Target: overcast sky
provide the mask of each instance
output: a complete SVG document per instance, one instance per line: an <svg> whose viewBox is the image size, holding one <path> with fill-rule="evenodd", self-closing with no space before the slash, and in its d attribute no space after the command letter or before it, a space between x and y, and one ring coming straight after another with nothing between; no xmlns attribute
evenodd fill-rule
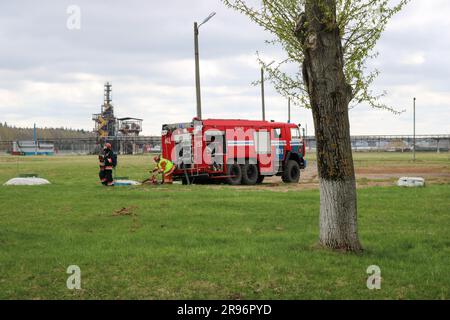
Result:
<svg viewBox="0 0 450 320"><path fill-rule="evenodd" d="M92 130L91 114L99 112L103 99L103 85L107 80L113 83L113 101L117 117L132 116L144 119L144 134L159 134L162 123L190 121L195 114L195 95L193 37L193 22L202 20L213 10L218 14L200 29L200 49L203 117L260 119L261 115L260 89L250 84L259 78L259 68L256 58L256 50L271 58L281 56L276 48L266 46L263 41L272 37L242 15L227 8L218 0L122 1L64 0L16 1L0 1L0 121L19 126L32 126L35 121L40 126L68 127ZM412 98L417 96L417 134L450 134L450 0L413 0L410 4L392 20L377 46L380 55L374 63L381 73L374 87L375 91L387 90L389 94L385 102L408 111L398 116L386 111L373 110L364 105L358 106L350 111L351 131L352 135L367 134L412 134ZM266 89L266 118L280 121L287 121L287 101L276 93L268 82ZM81 10L81 29L67 29L67 7L77 5ZM297 123L307 124L310 134L313 128L311 113L306 109L294 108L291 119Z"/></svg>

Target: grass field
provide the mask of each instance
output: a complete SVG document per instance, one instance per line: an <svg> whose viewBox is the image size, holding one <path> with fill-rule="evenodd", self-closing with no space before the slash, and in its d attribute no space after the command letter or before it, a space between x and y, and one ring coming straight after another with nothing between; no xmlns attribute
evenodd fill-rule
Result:
<svg viewBox="0 0 450 320"><path fill-rule="evenodd" d="M450 160L450 152L442 152L438 153L434 152L416 152L416 161L413 161L413 153L411 152L354 152L353 157L355 162L355 166L357 167L364 164L383 163L387 165L393 163L399 165L410 164L410 165L433 164L449 164ZM312 151L307 151L307 156L309 160L316 160L316 154Z"/></svg>
<svg viewBox="0 0 450 320"><path fill-rule="evenodd" d="M337 253L317 247L319 200L318 190L312 189L281 192L225 186L190 186L172 185L105 188L98 184L96 156L64 157L39 157L21 158L0 156L0 184L20 173L34 172L51 181L51 185L35 187L17 186L0 186L0 299L177 299L182 298L205 299L450 299L450 184L437 183L418 189L403 189L395 187L368 187L358 190L359 223L360 237L366 251L361 255ZM354 154L357 168L375 165L423 166L434 165L450 168L449 154L419 154L415 164L410 161L411 154L361 154ZM151 157L120 157L118 175L142 180L151 166ZM66 285L68 265L78 265L81 269L82 290L68 290ZM377 264L381 269L382 282L380 290L368 290L366 268ZM116 214L122 208L126 215Z"/></svg>

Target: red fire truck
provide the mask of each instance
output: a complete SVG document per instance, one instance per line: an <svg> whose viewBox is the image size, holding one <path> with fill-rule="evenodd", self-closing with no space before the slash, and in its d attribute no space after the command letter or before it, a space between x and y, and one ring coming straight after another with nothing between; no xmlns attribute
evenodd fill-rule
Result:
<svg viewBox="0 0 450 320"><path fill-rule="evenodd" d="M195 118L191 122L162 125L162 156L174 162L176 166L173 176L174 180L182 180L184 184L197 183L209 181L225 181L233 185L243 184L250 185L261 183L266 176L281 176L283 181L289 183L298 183L300 176L300 169L306 168L305 151L305 144L297 124L263 121L258 121L234 119L211 119L199 120Z"/></svg>

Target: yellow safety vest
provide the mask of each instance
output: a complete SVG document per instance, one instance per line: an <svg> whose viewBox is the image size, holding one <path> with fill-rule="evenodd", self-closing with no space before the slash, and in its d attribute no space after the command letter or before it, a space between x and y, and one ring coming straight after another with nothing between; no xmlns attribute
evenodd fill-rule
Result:
<svg viewBox="0 0 450 320"><path fill-rule="evenodd" d="M163 170L163 173L167 173L168 172L173 168L174 164L169 160L162 158L161 158L157 165L158 169ZM163 165L165 161L165 166L163 166Z"/></svg>

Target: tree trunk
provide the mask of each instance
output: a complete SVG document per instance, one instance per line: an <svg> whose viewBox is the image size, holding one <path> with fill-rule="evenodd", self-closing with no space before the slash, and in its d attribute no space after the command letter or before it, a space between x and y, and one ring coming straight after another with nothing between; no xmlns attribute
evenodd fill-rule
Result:
<svg viewBox="0 0 450 320"><path fill-rule="evenodd" d="M348 106L352 96L352 89L346 81L343 69L343 53L339 31L336 21L336 0L305 0L305 13L301 16L296 29L296 35L303 45L304 49L303 76L308 92L314 120L317 145L317 160L320 190L320 243L326 247L349 251L358 251L362 250L357 231L357 216L356 187L350 136L348 112Z"/></svg>

